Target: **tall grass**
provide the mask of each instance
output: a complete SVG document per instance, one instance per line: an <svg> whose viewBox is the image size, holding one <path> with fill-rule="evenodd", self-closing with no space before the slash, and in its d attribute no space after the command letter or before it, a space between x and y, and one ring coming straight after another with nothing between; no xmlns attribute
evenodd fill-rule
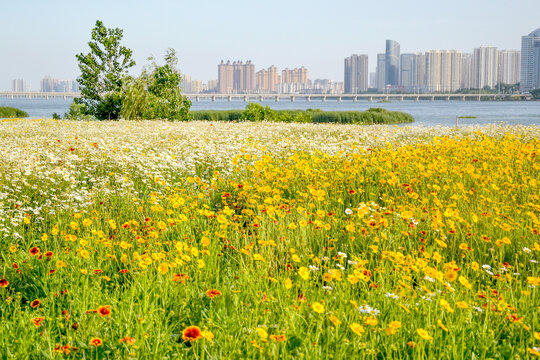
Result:
<svg viewBox="0 0 540 360"><path fill-rule="evenodd" d="M16 108L10 107L0 107L0 118L21 118L28 117L28 114L24 111Z"/></svg>

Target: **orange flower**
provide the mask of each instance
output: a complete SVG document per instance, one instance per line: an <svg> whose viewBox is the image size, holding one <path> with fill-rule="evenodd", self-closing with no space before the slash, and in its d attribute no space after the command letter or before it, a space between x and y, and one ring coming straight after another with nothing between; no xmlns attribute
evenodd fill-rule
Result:
<svg viewBox="0 0 540 360"><path fill-rule="evenodd" d="M200 328L196 326L190 326L183 330L182 337L183 341L195 341L203 337L202 333Z"/></svg>
<svg viewBox="0 0 540 360"><path fill-rule="evenodd" d="M37 255L38 253L39 255L40 249L37 247L32 247L29 251L29 253L33 256Z"/></svg>
<svg viewBox="0 0 540 360"><path fill-rule="evenodd" d="M4 288L8 286L9 284L9 282L8 281L4 279L0 279L0 288Z"/></svg>
<svg viewBox="0 0 540 360"><path fill-rule="evenodd" d="M269 338L277 342L281 342L286 341L286 336L284 335L270 335Z"/></svg>
<svg viewBox="0 0 540 360"><path fill-rule="evenodd" d="M120 343L125 342L130 345L134 344L136 341L136 339L132 337L126 336L125 337L120 339L119 341Z"/></svg>
<svg viewBox="0 0 540 360"><path fill-rule="evenodd" d="M39 327L41 326L41 323L44 319L44 317L36 317L30 320L33 322L34 326Z"/></svg>
<svg viewBox="0 0 540 360"><path fill-rule="evenodd" d="M218 290L216 289L212 289L207 291L206 290L206 295L211 298L217 297L223 294Z"/></svg>
<svg viewBox="0 0 540 360"><path fill-rule="evenodd" d="M99 313L101 317L109 316L111 313L110 306L102 306L98 308L98 313Z"/></svg>
<svg viewBox="0 0 540 360"><path fill-rule="evenodd" d="M90 345L95 346L95 347L102 346L103 344L103 343L102 339L98 338L92 338L90 341Z"/></svg>
<svg viewBox="0 0 540 360"><path fill-rule="evenodd" d="M40 302L37 298L36 300L33 300L30 304L30 305L32 308L36 308L40 306Z"/></svg>
<svg viewBox="0 0 540 360"><path fill-rule="evenodd" d="M176 282L178 282L185 283L189 278L189 276L185 274L178 274L174 273L173 276L172 280Z"/></svg>

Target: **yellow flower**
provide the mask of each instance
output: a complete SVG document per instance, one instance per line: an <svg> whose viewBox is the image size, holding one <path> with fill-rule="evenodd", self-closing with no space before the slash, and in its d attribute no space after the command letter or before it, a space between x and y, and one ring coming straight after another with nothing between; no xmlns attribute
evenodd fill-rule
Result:
<svg viewBox="0 0 540 360"><path fill-rule="evenodd" d="M48 236L46 233L43 233L41 239L43 241L47 241L49 237Z"/></svg>
<svg viewBox="0 0 540 360"><path fill-rule="evenodd" d="M310 279L309 278L309 270L305 267L300 267L298 271L299 276L303 279L306 280Z"/></svg>
<svg viewBox="0 0 540 360"><path fill-rule="evenodd" d="M83 221L83 225L86 226L90 226L92 224L92 220L90 219L86 219Z"/></svg>
<svg viewBox="0 0 540 360"><path fill-rule="evenodd" d="M351 330L356 334L360 336L361 335L365 332L363 331L365 331L363 326L357 323L352 323L350 326Z"/></svg>
<svg viewBox="0 0 540 360"><path fill-rule="evenodd" d="M330 314L329 319L333 324L333 325L337 327L338 326L342 323L336 316L332 315L331 316Z"/></svg>
<svg viewBox="0 0 540 360"><path fill-rule="evenodd" d="M287 278L284 283L286 289L291 289L292 287L292 283L291 279Z"/></svg>
<svg viewBox="0 0 540 360"><path fill-rule="evenodd" d="M210 244L210 239L208 237L204 236L201 239L201 244L205 247L209 246Z"/></svg>
<svg viewBox="0 0 540 360"><path fill-rule="evenodd" d="M83 249L79 251L79 254L82 258L87 259L88 259L89 255L89 252L86 250Z"/></svg>
<svg viewBox="0 0 540 360"><path fill-rule="evenodd" d="M365 319L365 323L366 325L375 326L378 324L378 320L376 318L372 317L367 317L369 318Z"/></svg>
<svg viewBox="0 0 540 360"><path fill-rule="evenodd" d="M462 285L470 290L472 289L472 285L470 283L465 277L461 276L460 276L458 280L459 280L459 281Z"/></svg>
<svg viewBox="0 0 540 360"><path fill-rule="evenodd" d="M261 339L266 339L268 336L268 334L266 330L262 328L257 328L256 331L258 335Z"/></svg>
<svg viewBox="0 0 540 360"><path fill-rule="evenodd" d="M453 313L454 311L454 310L450 305L445 299L441 299L440 301L440 305L448 311L448 312Z"/></svg>
<svg viewBox="0 0 540 360"><path fill-rule="evenodd" d="M161 263L158 267L158 272L163 275L164 274L166 274L169 270L169 265L166 263Z"/></svg>
<svg viewBox="0 0 540 360"><path fill-rule="evenodd" d="M463 309L467 309L469 306L467 302L461 301L460 302L456 302L456 304L459 308Z"/></svg>
<svg viewBox="0 0 540 360"><path fill-rule="evenodd" d="M540 332L534 332L534 338L538 340L540 340Z"/></svg>
<svg viewBox="0 0 540 360"><path fill-rule="evenodd" d="M210 341L212 341L214 338L214 334L212 332L208 331L202 331L201 334L205 340Z"/></svg>
<svg viewBox="0 0 540 360"><path fill-rule="evenodd" d="M264 258L259 254L254 254L253 257L254 260L259 261L264 261Z"/></svg>
<svg viewBox="0 0 540 360"><path fill-rule="evenodd" d="M388 326L391 328L398 329L402 326L402 325L400 321L394 321L390 322Z"/></svg>
<svg viewBox="0 0 540 360"><path fill-rule="evenodd" d="M64 261L60 260L56 262L56 267L58 268L62 268L66 266L66 263Z"/></svg>
<svg viewBox="0 0 540 360"><path fill-rule="evenodd" d="M324 305L318 302L315 302L312 306L313 310L317 313L322 314L324 311Z"/></svg>
<svg viewBox="0 0 540 360"><path fill-rule="evenodd" d="M157 224L158 229L163 230L165 229L167 225L166 224L164 221L159 221Z"/></svg>
<svg viewBox="0 0 540 360"><path fill-rule="evenodd" d="M527 277L527 283L533 286L540 286L540 277Z"/></svg>
<svg viewBox="0 0 540 360"><path fill-rule="evenodd" d="M419 328L415 331L417 331L418 335L424 339L429 341L433 339L425 329Z"/></svg>
<svg viewBox="0 0 540 360"><path fill-rule="evenodd" d="M437 323L440 328L446 332L448 332L448 328L443 324L441 320L438 320Z"/></svg>

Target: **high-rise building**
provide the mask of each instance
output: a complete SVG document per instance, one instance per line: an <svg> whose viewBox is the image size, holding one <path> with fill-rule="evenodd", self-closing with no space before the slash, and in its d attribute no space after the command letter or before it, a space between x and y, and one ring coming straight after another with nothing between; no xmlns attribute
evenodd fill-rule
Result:
<svg viewBox="0 0 540 360"><path fill-rule="evenodd" d="M521 68L520 85L521 91L529 91L540 87L540 28L527 35L522 37L521 64Z"/></svg>
<svg viewBox="0 0 540 360"><path fill-rule="evenodd" d="M499 50L498 55L498 83L507 84L517 84L520 80L520 76L521 56L520 51L514 50Z"/></svg>
<svg viewBox="0 0 540 360"><path fill-rule="evenodd" d="M218 93L225 94L232 93L234 86L234 69L229 59L226 63L222 60L218 67Z"/></svg>
<svg viewBox="0 0 540 360"><path fill-rule="evenodd" d="M227 94L228 93L244 93L253 91L255 88L255 67L249 60L245 64L241 61L236 61L231 64L231 62L224 63L223 59L218 66L218 87L219 93Z"/></svg>
<svg viewBox="0 0 540 360"><path fill-rule="evenodd" d="M26 81L22 79L16 79L12 80L12 91L15 92L26 92L27 90Z"/></svg>
<svg viewBox="0 0 540 360"><path fill-rule="evenodd" d="M377 54L377 61L376 74L377 84L376 88L380 91L384 91L386 87L385 74L386 69L385 64L385 54Z"/></svg>
<svg viewBox="0 0 540 360"><path fill-rule="evenodd" d="M498 74L498 51L496 47L490 46L483 46L474 49L474 88L481 89L487 86L490 87L496 87L498 80L497 78Z"/></svg>
<svg viewBox="0 0 540 360"><path fill-rule="evenodd" d="M368 88L377 88L377 73L375 72L370 72L369 75L369 83Z"/></svg>
<svg viewBox="0 0 540 360"><path fill-rule="evenodd" d="M367 91L368 87L368 55L352 55L344 60L344 89L345 93L351 94L355 94Z"/></svg>
<svg viewBox="0 0 540 360"><path fill-rule="evenodd" d="M460 88L461 78L461 69L462 57L460 51L435 50L426 52L426 82L428 92L444 92L455 91Z"/></svg>
<svg viewBox="0 0 540 360"><path fill-rule="evenodd" d="M271 92L275 92L277 91L277 87L280 82L279 76L278 73L278 68L273 65L268 68L268 91ZM306 76L307 78L307 74L306 72Z"/></svg>
<svg viewBox="0 0 540 360"><path fill-rule="evenodd" d="M416 54L402 54L400 60L400 85L404 91L409 92L414 91L416 86Z"/></svg>
<svg viewBox="0 0 540 360"><path fill-rule="evenodd" d="M40 85L41 92L54 92L57 82L57 80L48 76L41 80Z"/></svg>
<svg viewBox="0 0 540 360"><path fill-rule="evenodd" d="M415 71L416 83L416 87L415 91L419 92L423 92L427 91L427 81L426 70L427 72L426 63L426 53L415 53L415 65L416 69Z"/></svg>
<svg viewBox="0 0 540 360"><path fill-rule="evenodd" d="M400 85L399 84L400 55L400 44L393 40L386 40L385 65L385 85L396 86Z"/></svg>
<svg viewBox="0 0 540 360"><path fill-rule="evenodd" d="M462 89L474 89L474 58L473 54L462 54L461 76L460 87Z"/></svg>

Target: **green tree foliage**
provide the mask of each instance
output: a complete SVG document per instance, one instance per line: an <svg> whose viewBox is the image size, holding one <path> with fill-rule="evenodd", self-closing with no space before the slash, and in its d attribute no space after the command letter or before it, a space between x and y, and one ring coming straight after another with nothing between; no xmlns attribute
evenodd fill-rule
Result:
<svg viewBox="0 0 540 360"><path fill-rule="evenodd" d="M533 99L540 99L540 88L532 90L531 89L530 93Z"/></svg>
<svg viewBox="0 0 540 360"><path fill-rule="evenodd" d="M178 60L175 49L169 48L164 58L166 64L158 66L153 57L149 57L150 63L143 71L140 77L133 79L129 79L123 87L123 95L124 101L121 112L123 117L127 119L158 119L179 120L189 120L191 117L189 110L191 106L191 101L182 96L179 85L182 80L180 73L177 68Z"/></svg>
<svg viewBox="0 0 540 360"><path fill-rule="evenodd" d="M87 54L80 53L76 55L82 75L77 79L80 87L81 98L75 99L76 104L82 105L81 112L87 115L91 115L101 120L106 119L119 119L122 103L122 96L121 91L128 69L136 64L132 57L132 50L120 44L123 34L123 30L117 28L108 30L99 19L91 33L91 40L88 44L91 51Z"/></svg>

